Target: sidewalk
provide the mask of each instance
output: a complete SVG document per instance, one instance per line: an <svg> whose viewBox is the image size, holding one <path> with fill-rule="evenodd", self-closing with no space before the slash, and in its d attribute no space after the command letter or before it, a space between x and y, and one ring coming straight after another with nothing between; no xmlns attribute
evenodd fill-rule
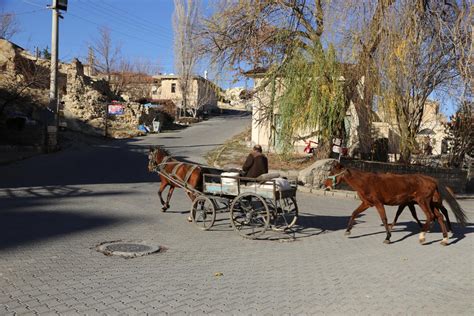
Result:
<svg viewBox="0 0 474 316"><path fill-rule="evenodd" d="M341 190L329 190L315 189L308 187L298 185L298 191L305 193L309 193L320 196L336 197L341 198L345 198L354 199L358 200L359 198L356 192L355 191Z"/></svg>

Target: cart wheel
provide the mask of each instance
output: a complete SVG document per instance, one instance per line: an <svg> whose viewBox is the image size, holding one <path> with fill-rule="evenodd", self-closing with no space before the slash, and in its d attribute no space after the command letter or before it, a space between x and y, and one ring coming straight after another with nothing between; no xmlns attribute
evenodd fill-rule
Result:
<svg viewBox="0 0 474 316"><path fill-rule="evenodd" d="M208 230L212 227L214 223L216 218L216 214L214 202L209 198L203 195L199 196L193 201L191 215L192 220L200 229L204 230Z"/></svg>
<svg viewBox="0 0 474 316"><path fill-rule="evenodd" d="M274 224L271 228L276 231L281 231L285 230L294 226L297 220L298 216L298 208L295 197L285 198L276 202L277 210L276 208L277 215Z"/></svg>
<svg viewBox="0 0 474 316"><path fill-rule="evenodd" d="M233 228L242 236L250 239L254 239L264 234L270 223L270 213L267 204L263 198L253 193L243 193L235 198L232 203L230 209L230 217Z"/></svg>

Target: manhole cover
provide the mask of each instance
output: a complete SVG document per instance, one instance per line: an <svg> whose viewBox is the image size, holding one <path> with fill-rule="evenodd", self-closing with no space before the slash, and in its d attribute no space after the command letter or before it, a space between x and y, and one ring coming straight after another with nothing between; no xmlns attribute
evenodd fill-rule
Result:
<svg viewBox="0 0 474 316"><path fill-rule="evenodd" d="M158 245L154 245L150 243L143 241L122 241L121 240L117 241L105 242L97 245L97 251L101 252L107 255L119 256L127 258L132 258L146 255L159 252L164 250L164 248Z"/></svg>

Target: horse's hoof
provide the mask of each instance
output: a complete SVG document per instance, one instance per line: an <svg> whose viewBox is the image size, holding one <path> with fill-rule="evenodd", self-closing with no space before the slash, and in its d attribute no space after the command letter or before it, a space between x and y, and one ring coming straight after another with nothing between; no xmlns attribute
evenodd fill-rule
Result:
<svg viewBox="0 0 474 316"><path fill-rule="evenodd" d="M390 244L391 243L389 239L388 241L387 239L382 242L385 244Z"/></svg>
<svg viewBox="0 0 474 316"><path fill-rule="evenodd" d="M349 231L345 231L344 235L347 236L351 234L351 232Z"/></svg>
<svg viewBox="0 0 474 316"><path fill-rule="evenodd" d="M166 212L167 208L164 207L160 210L162 210L162 212Z"/></svg>
<svg viewBox="0 0 474 316"><path fill-rule="evenodd" d="M424 244L426 240L424 239L426 238L420 238L419 241L420 244Z"/></svg>
<svg viewBox="0 0 474 316"><path fill-rule="evenodd" d="M192 222L192 220L191 216L188 216L187 219L188 222Z"/></svg>
<svg viewBox="0 0 474 316"><path fill-rule="evenodd" d="M443 246L447 246L449 244L448 239L446 236L444 239L443 237L443 240L439 243Z"/></svg>

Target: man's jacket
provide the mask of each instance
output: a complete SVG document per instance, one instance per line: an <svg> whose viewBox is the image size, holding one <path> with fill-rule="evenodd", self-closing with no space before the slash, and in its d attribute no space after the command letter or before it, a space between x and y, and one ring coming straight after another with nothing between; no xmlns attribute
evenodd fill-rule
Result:
<svg viewBox="0 0 474 316"><path fill-rule="evenodd" d="M267 157L266 157L261 153L256 152L258 153L250 153L247 158L242 168L244 172L243 177L255 178L263 174L268 173L268 162Z"/></svg>

